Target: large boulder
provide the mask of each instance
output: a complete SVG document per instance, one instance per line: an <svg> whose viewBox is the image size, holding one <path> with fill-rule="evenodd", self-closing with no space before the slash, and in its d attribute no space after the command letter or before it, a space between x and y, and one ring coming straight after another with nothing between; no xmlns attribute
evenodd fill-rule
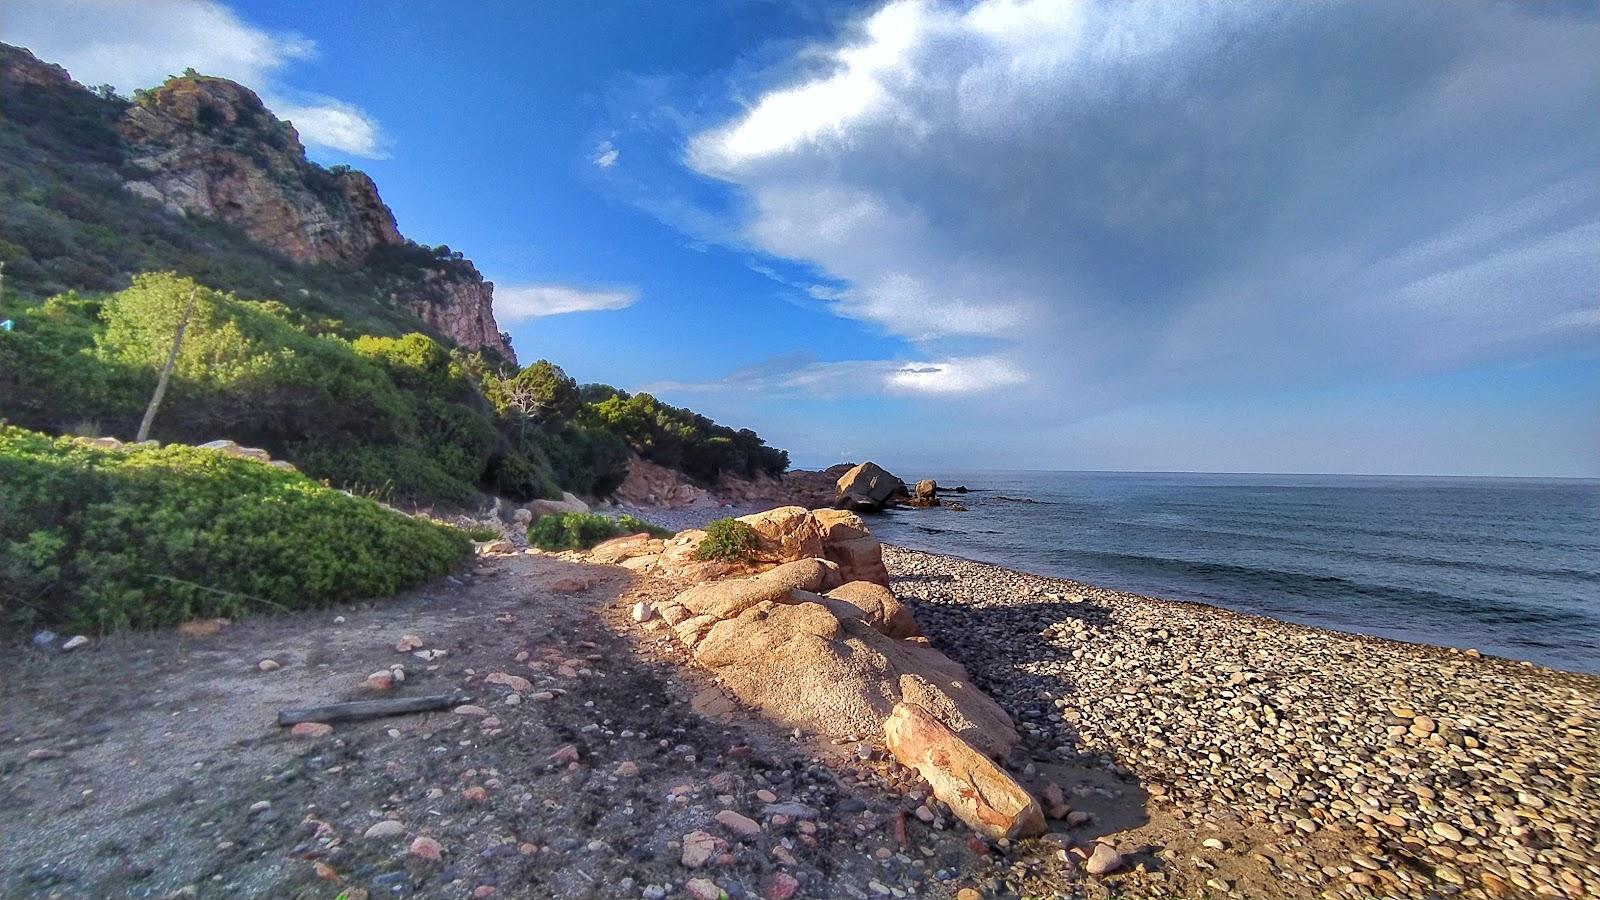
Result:
<svg viewBox="0 0 1600 900"><path fill-rule="evenodd" d="M751 527L757 538L753 559L759 563L782 563L823 556L822 535L817 522L809 510L799 506L785 506L738 518Z"/></svg>
<svg viewBox="0 0 1600 900"><path fill-rule="evenodd" d="M659 555L665 550L665 543L660 539L654 538L647 534L636 534L611 539L598 544L588 552L588 561L601 564L618 565L635 558Z"/></svg>
<svg viewBox="0 0 1600 900"><path fill-rule="evenodd" d="M897 498L909 496L905 483L876 464L868 461L851 468L836 481L838 499L836 506L847 509L865 511L880 510L894 502Z"/></svg>
<svg viewBox="0 0 1600 900"><path fill-rule="evenodd" d="M888 748L899 762L917 771L929 783L935 796L946 804L966 824L991 839L1014 839L1043 833L1046 827L1043 813L1037 800L1006 772L951 729L933 713L914 702L897 704L883 726Z"/></svg>
<svg viewBox="0 0 1600 900"><path fill-rule="evenodd" d="M852 581L827 591L826 597L847 603L859 611L859 617L870 626L891 638L902 639L921 635L920 629L911 612L896 599L889 589L879 584L865 581Z"/></svg>
<svg viewBox="0 0 1600 900"><path fill-rule="evenodd" d="M788 588L812 592L829 591L843 584L839 568L836 564L823 559L809 558L783 564L759 574L757 579L780 584Z"/></svg>
<svg viewBox="0 0 1600 900"><path fill-rule="evenodd" d="M717 675L725 689L785 727L798 727L832 737L876 732L901 700L918 704L983 751L1003 756L1019 739L1010 718L998 705L971 685L964 669L919 638L898 641L863 620L861 609L844 600L782 589L782 585L756 577L693 587L662 606L662 613L697 662Z"/></svg>
<svg viewBox="0 0 1600 900"><path fill-rule="evenodd" d="M867 537L824 545L824 557L838 565L844 581L865 581L887 586L889 582L886 566L883 562L881 545L875 538Z"/></svg>

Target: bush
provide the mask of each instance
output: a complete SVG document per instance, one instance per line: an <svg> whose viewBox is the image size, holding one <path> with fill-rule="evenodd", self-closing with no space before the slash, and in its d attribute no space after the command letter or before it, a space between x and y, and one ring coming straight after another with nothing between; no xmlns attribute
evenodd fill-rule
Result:
<svg viewBox="0 0 1600 900"><path fill-rule="evenodd" d="M636 534L643 533L658 538L667 538L676 535L674 531L628 514L623 514L615 521L624 534Z"/></svg>
<svg viewBox="0 0 1600 900"><path fill-rule="evenodd" d="M55 439L16 427L0 426L0 595L8 624L57 626L95 632L166 626L199 617L236 617L257 611L317 608L348 599L385 596L452 570L470 551L470 539L458 529L406 517L368 500L325 488L305 476L216 452L180 446L96 450L70 438Z"/></svg>
<svg viewBox="0 0 1600 900"><path fill-rule="evenodd" d="M616 521L595 513L574 513L542 517L531 524L528 530L528 540L531 545L546 550L568 550L587 549L605 540L624 534Z"/></svg>
<svg viewBox="0 0 1600 900"><path fill-rule="evenodd" d="M746 562L750 560L756 547L757 537L753 528L747 523L731 518L721 518L708 523L705 528L706 536L696 548L693 555L697 560L718 560L732 562Z"/></svg>

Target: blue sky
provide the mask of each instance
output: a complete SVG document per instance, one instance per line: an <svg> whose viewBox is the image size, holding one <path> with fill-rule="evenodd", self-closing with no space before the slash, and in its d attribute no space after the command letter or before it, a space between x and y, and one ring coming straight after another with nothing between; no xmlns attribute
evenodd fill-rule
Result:
<svg viewBox="0 0 1600 900"><path fill-rule="evenodd" d="M1561 475L1600 475L1600 26L1591 4L1009 2L863 4L750 0L693 3L452 3L144 2L12 0L0 35L67 66L80 81L140 88L186 66L243 81L299 127L314 159L368 170L408 236L461 249L497 284L497 310L524 362L547 356L579 379L644 390L760 433L810 466L870 456L896 469L1021 468Z"/></svg>

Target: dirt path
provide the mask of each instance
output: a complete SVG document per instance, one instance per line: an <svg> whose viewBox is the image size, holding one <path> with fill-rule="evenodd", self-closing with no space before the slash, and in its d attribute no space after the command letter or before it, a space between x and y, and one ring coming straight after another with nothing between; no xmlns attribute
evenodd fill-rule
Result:
<svg viewBox="0 0 1600 900"><path fill-rule="evenodd" d="M927 824L913 816L921 799L877 791L885 767L817 763L828 748L806 747L756 721L737 719L644 633L626 625L629 604L671 589L612 568L584 567L529 554L481 560L475 571L379 604L239 623L202 639L170 632L121 636L61 655L13 648L0 659L0 896L13 897L677 897L715 889L731 897L949 896L966 884L1001 883L989 854L942 814ZM297 738L274 724L278 708L373 696L359 687L368 674L398 663L408 672L388 697L465 691L483 714L430 713L339 725L325 738ZM711 859L700 869L684 866L683 838L704 830ZM446 655L431 662L394 648L407 633ZM443 858L433 861L406 852L414 839L437 840ZM529 680L527 685L485 683L497 671ZM390 837L363 837L388 819ZM282 667L262 672L263 658Z"/></svg>

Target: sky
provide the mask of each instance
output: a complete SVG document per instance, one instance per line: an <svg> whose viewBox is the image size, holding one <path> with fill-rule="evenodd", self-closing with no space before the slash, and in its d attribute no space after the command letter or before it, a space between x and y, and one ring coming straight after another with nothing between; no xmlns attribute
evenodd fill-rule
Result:
<svg viewBox="0 0 1600 900"><path fill-rule="evenodd" d="M715 0L685 4L614 2L291 2L287 0L8 0L0 36L67 67L79 81L132 92L188 67L241 81L297 127L313 159L369 171L408 237L461 250L495 282L497 316L524 362L548 357L577 378L643 391L758 433L808 467L871 457L901 474L988 468L1600 476L1600 18L1592 3L981 0L966 3Z"/></svg>

